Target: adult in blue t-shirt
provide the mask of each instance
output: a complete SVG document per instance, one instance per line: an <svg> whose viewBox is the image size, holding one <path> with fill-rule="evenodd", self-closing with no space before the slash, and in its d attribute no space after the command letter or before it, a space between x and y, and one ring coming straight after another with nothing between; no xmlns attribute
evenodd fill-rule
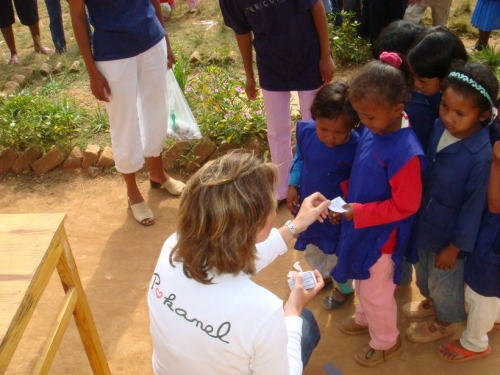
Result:
<svg viewBox="0 0 500 375"><path fill-rule="evenodd" d="M225 24L235 32L246 75L246 94L251 100L256 98L258 90L253 67L252 44L255 49L258 73L267 117L268 139L272 160L279 168L277 195L278 200L286 199L288 190L287 183L292 159L290 101L290 91L298 91L302 121L311 120L310 108L316 92L322 84L330 82L334 74L334 64L329 46L327 21L323 1L314 0L219 0L220 5Z"/></svg>
<svg viewBox="0 0 500 375"><path fill-rule="evenodd" d="M74 33L88 72L92 92L97 99L105 102L110 122L110 130L116 169L123 174L127 187L128 203L136 220L141 224L146 226L154 224L154 216L144 200L136 182L135 173L143 167L145 158L149 158L151 168L150 175L151 187L158 188L162 186L172 195L180 195L185 184L168 176L163 169L161 155L167 130L166 123L168 116L166 71L176 61L164 28L161 10L158 0L128 0L114 1L92 0L69 0L70 10ZM85 11L87 7L94 32L91 46Z"/></svg>

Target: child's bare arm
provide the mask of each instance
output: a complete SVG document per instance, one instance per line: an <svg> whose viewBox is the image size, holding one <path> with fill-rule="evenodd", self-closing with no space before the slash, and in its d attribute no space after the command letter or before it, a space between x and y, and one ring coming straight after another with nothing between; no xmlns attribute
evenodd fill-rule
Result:
<svg viewBox="0 0 500 375"><path fill-rule="evenodd" d="M299 194L297 188L298 187L293 186L289 185L291 186L288 186L288 192L286 201L286 205L287 207L293 214L297 213L297 207L299 204Z"/></svg>
<svg viewBox="0 0 500 375"><path fill-rule="evenodd" d="M493 213L500 213L500 141L498 141L494 144L493 151L493 159L491 169L491 173L488 186L488 204L489 210Z"/></svg>

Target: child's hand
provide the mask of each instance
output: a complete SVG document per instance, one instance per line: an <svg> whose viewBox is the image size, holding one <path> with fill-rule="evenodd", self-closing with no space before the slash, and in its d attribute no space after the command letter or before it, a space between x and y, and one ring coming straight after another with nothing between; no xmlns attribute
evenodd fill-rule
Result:
<svg viewBox="0 0 500 375"><path fill-rule="evenodd" d="M331 224L336 225L340 224L342 219L342 214L330 210L328 216L331 223Z"/></svg>
<svg viewBox="0 0 500 375"><path fill-rule="evenodd" d="M288 185L288 192L286 200L286 205L292 214L296 214L297 212L297 206L299 206L299 196L297 188L294 186L290 185L289 187Z"/></svg>
<svg viewBox="0 0 500 375"><path fill-rule="evenodd" d="M341 215L345 217L346 219L350 221L353 220L354 212L354 205L353 203L349 203L343 206L343 208L347 211L341 214Z"/></svg>
<svg viewBox="0 0 500 375"><path fill-rule="evenodd" d="M500 141L496 141L493 147L493 165L498 168L500 168Z"/></svg>
<svg viewBox="0 0 500 375"><path fill-rule="evenodd" d="M443 248L437 255L435 259L435 268L442 270L449 270L453 269L457 260L460 250L454 245L451 242L447 247Z"/></svg>

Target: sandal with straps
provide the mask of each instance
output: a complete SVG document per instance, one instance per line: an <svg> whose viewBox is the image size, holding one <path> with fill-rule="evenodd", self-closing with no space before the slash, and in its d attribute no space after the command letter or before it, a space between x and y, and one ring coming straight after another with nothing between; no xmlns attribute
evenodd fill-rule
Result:
<svg viewBox="0 0 500 375"><path fill-rule="evenodd" d="M128 199L128 205L132 212L135 220L144 226L150 226L154 224L154 220L154 216L151 210L148 206L145 201L139 202L141 203L131 204L130 199ZM146 221L151 218L153 221Z"/></svg>
<svg viewBox="0 0 500 375"><path fill-rule="evenodd" d="M171 177L169 177L162 183L156 182L152 180L150 180L150 184L151 188L158 189L162 188L163 187L171 194L177 196L181 195L182 192L185 186L185 184L181 181L176 180Z"/></svg>

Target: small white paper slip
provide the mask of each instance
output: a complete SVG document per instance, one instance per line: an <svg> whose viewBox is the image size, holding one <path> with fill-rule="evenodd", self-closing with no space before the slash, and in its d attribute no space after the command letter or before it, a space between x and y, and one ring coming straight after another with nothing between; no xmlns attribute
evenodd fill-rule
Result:
<svg viewBox="0 0 500 375"><path fill-rule="evenodd" d="M331 211L341 213L348 211L342 207L347 203L339 196L332 200L328 208Z"/></svg>

